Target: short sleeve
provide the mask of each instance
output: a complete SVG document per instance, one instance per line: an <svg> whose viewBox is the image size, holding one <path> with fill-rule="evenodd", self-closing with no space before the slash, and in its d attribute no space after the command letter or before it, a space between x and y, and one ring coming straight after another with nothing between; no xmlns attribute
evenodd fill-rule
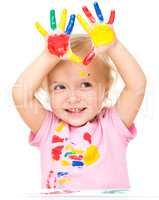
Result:
<svg viewBox="0 0 159 200"><path fill-rule="evenodd" d="M47 112L47 113L45 117L39 130L35 133L34 134L31 130L30 133L29 138L28 140L30 145L36 146L36 147L40 148L41 145L43 140L46 138L50 130L52 124L54 120L54 117L52 112L48 111Z"/></svg>
<svg viewBox="0 0 159 200"><path fill-rule="evenodd" d="M137 134L137 130L134 121L131 126L132 127L127 128L123 121L120 118L119 114L114 106L109 108L108 109L109 115L111 118L113 125L117 130L120 134L121 136L125 138L127 143L131 140L135 138Z"/></svg>

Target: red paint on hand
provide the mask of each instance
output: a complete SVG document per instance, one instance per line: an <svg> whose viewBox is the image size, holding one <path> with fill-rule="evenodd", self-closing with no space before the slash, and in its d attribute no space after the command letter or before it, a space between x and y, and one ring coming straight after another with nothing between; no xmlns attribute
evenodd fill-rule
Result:
<svg viewBox="0 0 159 200"><path fill-rule="evenodd" d="M83 61L84 66L85 65L88 65L92 60L95 56L95 53L93 48L86 56Z"/></svg>
<svg viewBox="0 0 159 200"><path fill-rule="evenodd" d="M89 133L85 133L83 136L84 140L88 141L90 145L91 143L91 135Z"/></svg>
<svg viewBox="0 0 159 200"><path fill-rule="evenodd" d="M115 18L115 10L112 10L110 16L109 20L108 20L107 24L111 24L111 26L114 22Z"/></svg>
<svg viewBox="0 0 159 200"><path fill-rule="evenodd" d="M49 52L59 57L64 55L64 53L65 55L68 49L69 40L69 36L65 34L58 35L56 34L54 35L50 35L48 38L48 48Z"/></svg>

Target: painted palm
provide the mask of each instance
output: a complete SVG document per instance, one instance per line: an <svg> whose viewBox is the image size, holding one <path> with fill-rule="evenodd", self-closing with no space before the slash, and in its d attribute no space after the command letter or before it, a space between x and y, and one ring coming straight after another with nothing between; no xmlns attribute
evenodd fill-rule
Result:
<svg viewBox="0 0 159 200"><path fill-rule="evenodd" d="M89 64L94 57L95 57L96 53L99 49L99 48L103 46L107 46L108 47L112 45L115 39L115 33L112 28L113 23L115 18L115 10L111 10L110 16L108 22L106 23L104 22L104 18L102 14L101 10L98 3L96 2L93 3L96 14L98 18L99 23L97 22L95 18L91 13L90 11L86 6L82 7L84 13L90 22L90 24L87 23L83 17L79 14L77 14L77 18L79 22L86 32L87 32L91 39L93 44L93 46L89 53L86 56L83 61L84 62L82 63L86 65Z"/></svg>
<svg viewBox="0 0 159 200"><path fill-rule="evenodd" d="M55 10L51 9L53 10L50 10L50 22L51 32L49 33L45 30L39 22L36 22L35 25L37 29L47 42L47 46L50 53L55 55L63 59L66 59L72 61L76 63L81 63L81 59L75 54L72 51L70 47L70 36L72 32L74 25L75 20L75 16L74 14L70 15L70 18L66 27L67 19L67 13L68 13L66 9L63 9L60 19L60 21L58 25L57 25L56 21Z"/></svg>

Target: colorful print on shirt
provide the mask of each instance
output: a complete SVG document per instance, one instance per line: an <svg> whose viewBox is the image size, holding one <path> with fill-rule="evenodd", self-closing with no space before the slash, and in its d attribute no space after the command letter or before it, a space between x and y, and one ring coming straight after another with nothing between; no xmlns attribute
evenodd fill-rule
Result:
<svg viewBox="0 0 159 200"><path fill-rule="evenodd" d="M81 142L80 146L71 141L71 140L67 134L67 131L65 131L65 126L64 122L60 122L55 129L55 131L52 136L51 141L52 142L51 157L53 164L53 169L50 169L47 179L46 185L48 189L54 188L55 189L62 189L63 187L71 182L71 176L70 172L77 172L78 170L82 170L83 168L87 166L92 165L100 158L100 152L97 146L93 144L92 143L92 134L87 132L84 132L84 133L80 135Z"/></svg>

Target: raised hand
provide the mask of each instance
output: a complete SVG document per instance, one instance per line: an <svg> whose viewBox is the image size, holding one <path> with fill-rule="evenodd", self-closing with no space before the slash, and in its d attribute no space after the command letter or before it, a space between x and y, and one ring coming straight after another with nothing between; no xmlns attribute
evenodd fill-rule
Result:
<svg viewBox="0 0 159 200"><path fill-rule="evenodd" d="M75 54L72 51L70 47L70 35L73 29L75 20L75 15L73 14L71 15L67 26L65 30L65 28L67 20L67 10L65 9L63 9L58 27L57 27L55 14L55 10L50 10L50 21L51 33L49 33L43 28L39 22L36 22L35 25L37 29L47 42L47 46L50 53L55 55L61 58L62 59L66 59L72 61L76 63L82 63L81 58L80 58Z"/></svg>
<svg viewBox="0 0 159 200"><path fill-rule="evenodd" d="M96 53L100 51L100 49L107 47L108 48L114 43L115 39L115 33L112 28L113 23L115 18L115 10L112 10L108 21L107 23L104 22L104 18L102 14L101 10L97 2L94 2L94 8L99 21L99 23L96 22L96 20L89 10L86 6L82 7L84 14L86 15L90 22L90 26L79 13L78 15L77 13L77 18L79 22L84 29L89 35L91 38L93 45L92 49L90 51L86 56L83 61L83 64L87 65L88 64L92 61L91 60L95 57Z"/></svg>

